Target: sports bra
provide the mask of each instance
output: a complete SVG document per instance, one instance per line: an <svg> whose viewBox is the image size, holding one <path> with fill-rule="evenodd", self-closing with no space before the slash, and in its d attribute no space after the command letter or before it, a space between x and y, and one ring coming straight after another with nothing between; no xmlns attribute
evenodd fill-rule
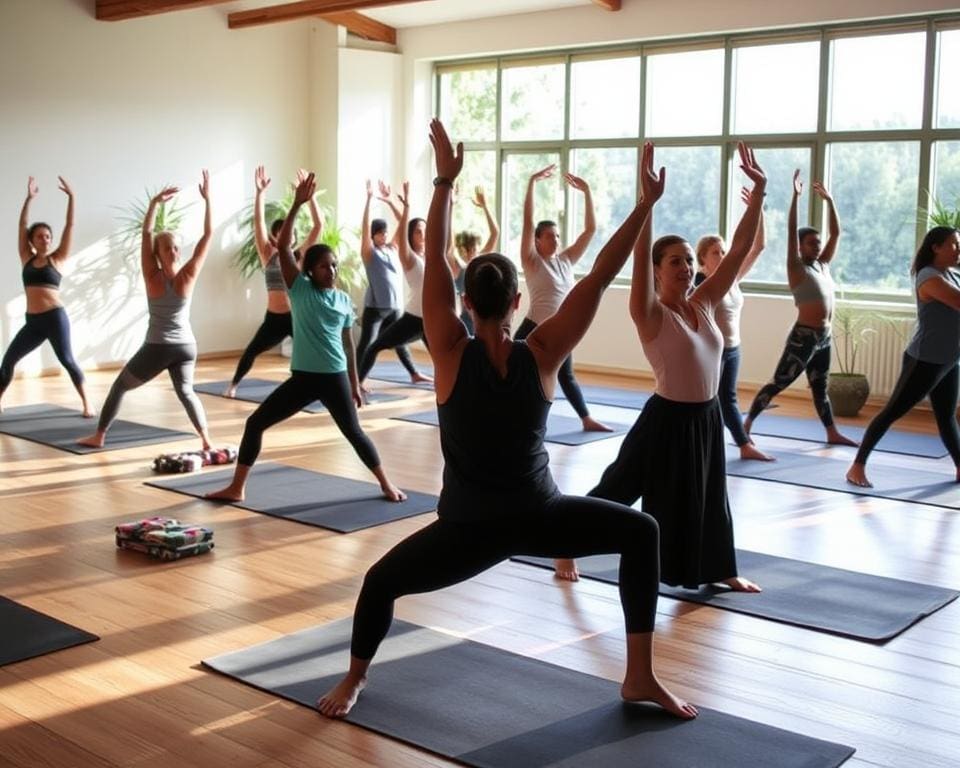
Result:
<svg viewBox="0 0 960 768"><path fill-rule="evenodd" d="M62 278L61 274L48 259L47 264L42 267L38 267L34 266L33 262L36 256L34 256L24 264L22 272L22 279L25 287L32 286L54 288L59 288Z"/></svg>

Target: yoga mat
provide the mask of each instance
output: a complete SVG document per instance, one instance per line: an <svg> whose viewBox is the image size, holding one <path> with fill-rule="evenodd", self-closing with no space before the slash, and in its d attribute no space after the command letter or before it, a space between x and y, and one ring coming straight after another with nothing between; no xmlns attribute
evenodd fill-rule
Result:
<svg viewBox="0 0 960 768"><path fill-rule="evenodd" d="M785 438L826 444L824 427L818 419L803 418L764 414L758 417L752 428L752 434ZM949 454L938 436L900 431L890 429L876 445L875 450L894 453L931 458L941 458ZM866 428L837 424L841 433L858 442L862 441Z"/></svg>
<svg viewBox="0 0 960 768"><path fill-rule="evenodd" d="M953 470L935 466L932 470L918 470L875 461L868 464L866 473L875 487L861 488L846 482L845 475L853 458L853 454L846 460L828 458L809 453L776 449L769 451L777 458L773 463L740 459L738 449L727 446L726 465L728 475L902 501L927 504L952 509L960 508L960 485Z"/></svg>
<svg viewBox="0 0 960 768"><path fill-rule="evenodd" d="M605 419L600 419L614 430L610 432L585 432L579 418L555 414L551 412L548 417L545 441L555 443L574 446L581 445L623 435L630 429L632 425L611 422ZM393 419L434 426L439 424L438 413L436 409L411 414L392 416Z"/></svg>
<svg viewBox="0 0 960 768"><path fill-rule="evenodd" d="M266 462L253 466L248 481L245 500L234 505L248 510L345 533L435 511L438 497L407 490L407 501L396 503L383 499L378 485L274 463ZM226 486L233 476L233 468L216 471L148 481L147 485L198 497Z"/></svg>
<svg viewBox="0 0 960 768"><path fill-rule="evenodd" d="M121 420L114 421L106 437L106 444L102 449L76 445L76 440L94 433L97 426L97 419L84 419L80 411L49 404L40 404L14 407L4 410L0 417L0 432L76 454L86 454L187 439L198 439L196 434Z"/></svg>
<svg viewBox="0 0 960 768"><path fill-rule="evenodd" d="M266 399L281 382L254 378L241 380L234 399L248 402L261 403ZM227 380L194 384L194 390L200 393L224 397L223 393L229 384ZM364 397L368 404L401 400L405 399L404 395L393 394L385 392L369 392ZM315 401L301 410L308 413L323 413L327 410L319 401Z"/></svg>
<svg viewBox="0 0 960 768"><path fill-rule="evenodd" d="M4 597L0 597L0 646L0 666L17 662L78 645L98 640L98 636L72 626Z"/></svg>
<svg viewBox="0 0 960 768"><path fill-rule="evenodd" d="M585 401L589 404L611 406L641 411L652 393L639 391L623 388L604 386L579 384ZM555 398L559 400L566 400L558 384Z"/></svg>
<svg viewBox="0 0 960 768"><path fill-rule="evenodd" d="M660 584L660 594L675 599L703 604L810 629L876 643L886 642L957 598L960 593L939 587L866 574L743 550L737 550L738 573L760 584L764 592L753 594L735 592L726 588L707 585L695 591ZM578 560L581 576L613 584L618 584L619 554L584 557ZM515 561L553 570L553 561L545 558L517 557Z"/></svg>
<svg viewBox="0 0 960 768"><path fill-rule="evenodd" d="M433 391L433 384L428 382L412 383L408 371L396 360L379 360L373 367L368 375L368 378L402 385L408 387ZM432 366L414 363L420 372L428 376L433 376ZM386 357L389 351L380 352L381 358Z"/></svg>
<svg viewBox="0 0 960 768"><path fill-rule="evenodd" d="M349 722L469 765L485 768L581 768L729 766L740 768L837 768L855 752L851 747L816 739L703 708L695 720L681 721L653 705L621 703L618 683L396 620L371 668L370 683L347 718ZM348 665L351 621L346 619L203 661L206 666L249 685L309 707L338 681Z"/></svg>

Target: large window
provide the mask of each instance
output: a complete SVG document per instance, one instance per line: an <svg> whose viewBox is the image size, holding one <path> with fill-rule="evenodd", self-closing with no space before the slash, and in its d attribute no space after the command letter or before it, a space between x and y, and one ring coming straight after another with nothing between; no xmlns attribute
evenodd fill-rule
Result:
<svg viewBox="0 0 960 768"><path fill-rule="evenodd" d="M766 249L747 278L748 288L785 291L786 221L795 169L805 184L798 211L799 224L827 229L825 202L813 192L813 182L822 180L835 198L843 232L833 271L847 295L909 295L909 261L927 224L918 213L934 198L953 208L960 204L960 91L952 82L960 66L960 15L941 15L872 24L842 25L628 45L438 64L437 105L455 140L463 140L468 154L453 226L485 232L486 222L469 198L475 184L483 184L502 229L501 251L516 259L519 255L523 203L531 173L556 164L554 176L536 184L534 218L557 221L563 243L571 243L583 229L585 197L562 182L564 172L582 176L591 186L598 230L577 271L584 271L637 201L637 162L644 140L656 143L656 163L667 167L667 191L655 210L654 234L677 233L693 243L705 233L720 233L729 244L744 208L736 148L738 140L751 143L768 178L764 209Z"/></svg>

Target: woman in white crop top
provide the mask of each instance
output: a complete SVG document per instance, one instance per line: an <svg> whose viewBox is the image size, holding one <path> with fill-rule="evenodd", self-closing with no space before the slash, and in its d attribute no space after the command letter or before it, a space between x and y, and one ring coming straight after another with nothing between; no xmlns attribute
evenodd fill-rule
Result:
<svg viewBox="0 0 960 768"><path fill-rule="evenodd" d="M694 255L691 246L680 236L668 235L651 244L652 225L649 217L635 249L629 310L656 378L656 390L623 442L616 460L606 469L598 485L588 495L631 505L643 497L643 511L653 515L660 527L661 582L691 588L720 582L737 591L756 592L761 588L737 574L732 518L727 498L723 430L718 393L723 339L713 312L731 288L749 252L758 224L766 180L749 147L739 144L741 167L753 184L751 200L735 232L729 252L712 275L692 291ZM557 561L558 577L576 578L575 565L570 561Z"/></svg>

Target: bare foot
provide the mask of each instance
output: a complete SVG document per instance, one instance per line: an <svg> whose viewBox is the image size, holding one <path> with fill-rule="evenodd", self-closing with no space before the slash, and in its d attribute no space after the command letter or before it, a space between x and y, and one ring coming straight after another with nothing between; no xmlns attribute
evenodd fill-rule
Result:
<svg viewBox="0 0 960 768"><path fill-rule="evenodd" d="M223 396L229 398L235 398L238 385L231 383L223 393Z"/></svg>
<svg viewBox="0 0 960 768"><path fill-rule="evenodd" d="M746 443L740 447L740 456L741 460L754 460L770 462L777 459L773 456L760 451L753 443Z"/></svg>
<svg viewBox="0 0 960 768"><path fill-rule="evenodd" d="M88 419L92 419L97 415L95 411L91 410L88 406L84 406L82 413L82 417Z"/></svg>
<svg viewBox="0 0 960 768"><path fill-rule="evenodd" d="M365 676L357 679L348 674L336 686L317 701L317 707L320 713L330 718L341 718L346 716L356 703L361 691L365 688L367 680Z"/></svg>
<svg viewBox="0 0 960 768"><path fill-rule="evenodd" d="M624 682L621 689L621 695L624 701L631 703L651 701L657 703L668 712L682 719L692 719L698 716L698 709L673 694L654 677L645 683L639 684Z"/></svg>
<svg viewBox="0 0 960 768"><path fill-rule="evenodd" d="M588 432L610 432L614 431L613 428L598 421L589 416L586 416L582 418L583 431Z"/></svg>
<svg viewBox="0 0 960 768"><path fill-rule="evenodd" d="M761 587L755 583L742 577L732 577L721 582L735 591L742 592L757 593L762 592Z"/></svg>
<svg viewBox="0 0 960 768"><path fill-rule="evenodd" d="M433 383L434 379L432 377L422 374L419 371L411 375L411 383Z"/></svg>
<svg viewBox="0 0 960 768"><path fill-rule="evenodd" d="M835 427L832 427L827 430L827 443L833 445L844 445L856 447L859 446L859 443L841 434Z"/></svg>
<svg viewBox="0 0 960 768"><path fill-rule="evenodd" d="M401 502L407 499L406 494L400 489L388 482L389 483L381 484L381 489L385 498L390 501L397 502Z"/></svg>
<svg viewBox="0 0 960 768"><path fill-rule="evenodd" d="M365 396L370 394L371 390L362 382L361 381L360 388L361 394Z"/></svg>
<svg viewBox="0 0 960 768"><path fill-rule="evenodd" d="M846 474L846 481L854 485L863 488L869 488L873 487L872 483L867 479L865 471L865 465L860 463L854 462L848 470ZM958 479L960 479L960 470L958 470Z"/></svg>
<svg viewBox="0 0 960 768"><path fill-rule="evenodd" d="M561 559L559 558L554 560L555 566L555 576L558 580L575 582L579 580L579 573L575 559Z"/></svg>
<svg viewBox="0 0 960 768"><path fill-rule="evenodd" d="M77 444L89 447L100 448L104 447L105 439L105 434L98 431L92 435L77 440Z"/></svg>
<svg viewBox="0 0 960 768"><path fill-rule="evenodd" d="M235 502L243 501L245 497L245 487L242 485L238 486L233 483L223 489L205 494L203 498L210 500L219 500Z"/></svg>

